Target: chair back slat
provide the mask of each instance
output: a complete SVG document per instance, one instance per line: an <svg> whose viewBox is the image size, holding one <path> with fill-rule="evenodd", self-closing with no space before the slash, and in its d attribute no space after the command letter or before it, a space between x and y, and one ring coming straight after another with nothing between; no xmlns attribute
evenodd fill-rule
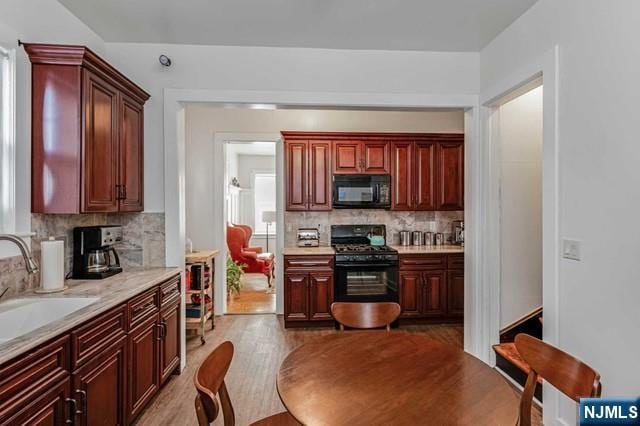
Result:
<svg viewBox="0 0 640 426"><path fill-rule="evenodd" d="M334 319L340 323L342 329L346 326L351 328L364 329L379 328L383 327L390 328L390 324L400 316L401 309L399 304L390 302L368 303L335 302L331 306L331 311Z"/></svg>
<svg viewBox="0 0 640 426"><path fill-rule="evenodd" d="M526 334L518 334L515 339L515 347L522 358L531 368L521 400L519 425L526 426L531 425L531 405L538 376L542 378L571 399L578 402L581 397L599 397L601 393L600 375L593 369L586 364L565 352L536 338Z"/></svg>
<svg viewBox="0 0 640 426"><path fill-rule="evenodd" d="M230 398L227 391L224 379L232 361L234 350L233 344L229 341L225 341L216 348L202 363L198 368L194 376L194 383L198 393L195 403L196 411L198 417L199 425L204 426L213 422L219 414L220 408L215 395L218 395L222 406L224 426L234 426L235 422L235 418L233 409Z"/></svg>

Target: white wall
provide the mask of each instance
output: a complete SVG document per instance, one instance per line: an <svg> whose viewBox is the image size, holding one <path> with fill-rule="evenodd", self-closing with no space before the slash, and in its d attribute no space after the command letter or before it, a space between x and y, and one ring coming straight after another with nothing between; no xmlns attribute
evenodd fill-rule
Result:
<svg viewBox="0 0 640 426"><path fill-rule="evenodd" d="M542 86L500 106L501 175L501 250L500 327L504 328L536 309L542 306L542 145L543 137L542 114Z"/></svg>
<svg viewBox="0 0 640 426"><path fill-rule="evenodd" d="M270 171L275 172L275 143L274 146L274 156L254 155L248 155L240 154L238 157L238 170L237 174L241 187L248 188L253 188L252 172L256 171Z"/></svg>
<svg viewBox="0 0 640 426"><path fill-rule="evenodd" d="M15 48L16 54L16 187L15 195L16 211L16 232L20 234L28 233L31 229L30 218L31 126L31 65L23 48L17 45L18 38L24 42L36 42L87 45L99 54L104 53L104 43L98 36L57 1L39 0L3 0L0 7L0 43L6 48ZM0 257L18 254L17 248L9 243L1 242L0 247Z"/></svg>
<svg viewBox="0 0 640 426"><path fill-rule="evenodd" d="M211 224L214 213L216 201L211 198L211 189L214 184L215 166L224 164L222 160L216 162L213 152L214 133L277 134L283 130L318 131L351 131L464 132L464 117L462 111L397 112L373 111L297 110L270 110L221 108L202 104L191 104L186 107L186 188L186 229L196 248L211 247L215 241L215 231Z"/></svg>
<svg viewBox="0 0 640 426"><path fill-rule="evenodd" d="M481 83L483 93L504 81L526 64L559 45L559 103L558 107L560 179L560 236L582 241L582 262L561 259L559 277L559 345L591 365L602 374L604 395L640 395L640 351L638 303L640 296L639 228L637 224L637 213L640 209L640 146L637 129L638 113L640 60L640 2L633 0L610 2L591 0L539 0L536 4L481 52ZM568 424L575 424L575 405L565 400L559 417Z"/></svg>
<svg viewBox="0 0 640 426"><path fill-rule="evenodd" d="M164 211L163 183L163 88L170 88L306 92L395 93L401 94L462 95L477 95L479 88L478 73L479 57L477 53L405 52L246 47L143 44L129 43L106 43L108 59L116 66L152 95L145 108L145 209L151 211ZM169 69L158 64L159 54L168 54L174 63Z"/></svg>

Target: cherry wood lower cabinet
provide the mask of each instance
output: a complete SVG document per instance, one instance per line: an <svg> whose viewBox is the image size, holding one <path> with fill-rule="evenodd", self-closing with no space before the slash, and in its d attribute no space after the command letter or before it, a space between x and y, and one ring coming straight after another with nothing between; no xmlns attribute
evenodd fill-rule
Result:
<svg viewBox="0 0 640 426"><path fill-rule="evenodd" d="M431 321L458 322L463 319L464 311L464 254L452 254L446 255L440 254L408 255L400 256L399 289L399 301L402 308L401 319L422 319Z"/></svg>
<svg viewBox="0 0 640 426"><path fill-rule="evenodd" d="M330 310L330 306L333 302L334 275L333 270L333 256L284 256L284 274L285 286L284 290L285 308L284 316L285 322L285 327L320 325L321 322L328 323L333 321Z"/></svg>
<svg viewBox="0 0 640 426"><path fill-rule="evenodd" d="M180 364L180 300L178 291L168 289L179 289L180 276L178 275L161 284L102 314L32 350L0 366L0 426L17 424L50 425L74 424L81 425L130 425ZM138 315L132 315L136 308ZM136 322L131 326L132 318Z"/></svg>

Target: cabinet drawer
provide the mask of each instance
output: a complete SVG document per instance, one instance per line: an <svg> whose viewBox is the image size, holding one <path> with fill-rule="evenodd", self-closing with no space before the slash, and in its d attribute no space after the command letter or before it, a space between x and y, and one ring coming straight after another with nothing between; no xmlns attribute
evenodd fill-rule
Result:
<svg viewBox="0 0 640 426"><path fill-rule="evenodd" d="M178 275L165 282L160 285L160 303L162 307L170 305L176 300L180 298L181 288L180 276Z"/></svg>
<svg viewBox="0 0 640 426"><path fill-rule="evenodd" d="M126 335L126 305L123 305L105 314L101 315L93 320L71 332L72 346L72 369L74 370L85 363L100 355L104 350L109 348L117 341Z"/></svg>
<svg viewBox="0 0 640 426"><path fill-rule="evenodd" d="M25 405L38 396L48 388L69 375L69 336L65 336L43 345L17 359L0 366L0 424L17 409Z"/></svg>
<svg viewBox="0 0 640 426"><path fill-rule="evenodd" d="M324 269L333 270L334 256L285 256L284 261L285 267L284 265L285 272L292 269Z"/></svg>
<svg viewBox="0 0 640 426"><path fill-rule="evenodd" d="M400 269L446 269L446 256L442 255L435 255L427 254L425 255L401 256L400 259Z"/></svg>
<svg viewBox="0 0 640 426"><path fill-rule="evenodd" d="M448 255L448 269L457 270L464 270L464 254L452 254Z"/></svg>
<svg viewBox="0 0 640 426"><path fill-rule="evenodd" d="M130 300L128 304L129 331L152 316L157 314L159 311L159 294L158 287L153 287L153 288L138 296Z"/></svg>

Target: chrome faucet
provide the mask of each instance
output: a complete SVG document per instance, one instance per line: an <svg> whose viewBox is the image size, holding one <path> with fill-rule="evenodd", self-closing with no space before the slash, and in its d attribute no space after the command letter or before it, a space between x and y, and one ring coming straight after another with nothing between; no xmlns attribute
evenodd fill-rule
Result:
<svg viewBox="0 0 640 426"><path fill-rule="evenodd" d="M24 260L26 269L29 274L33 274L38 272L39 268L37 263L33 258L31 252L29 248L23 239L15 235L9 234L0 234L0 241L9 241L15 243L19 248L21 253Z"/></svg>

